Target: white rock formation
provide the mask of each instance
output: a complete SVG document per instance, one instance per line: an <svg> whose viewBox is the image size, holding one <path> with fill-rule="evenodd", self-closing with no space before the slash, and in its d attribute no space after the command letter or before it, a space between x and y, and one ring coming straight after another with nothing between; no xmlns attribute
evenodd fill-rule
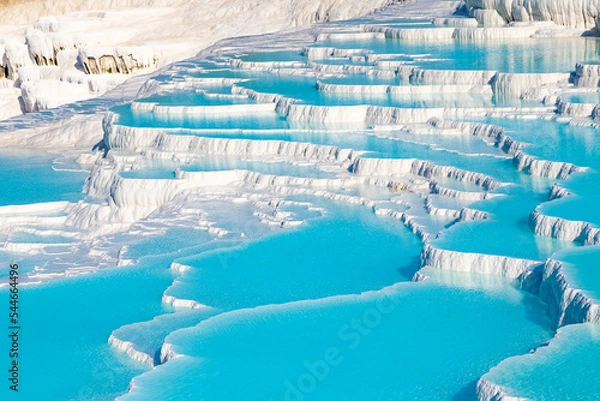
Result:
<svg viewBox="0 0 600 401"><path fill-rule="evenodd" d="M502 127L486 124L432 119L428 122L436 128L447 129L457 129L468 134L482 137L491 140L489 141L512 157L517 168L534 176L544 177L554 179L565 179L573 173L585 171L586 168L576 166L571 163L544 160L540 160L522 151L524 144L517 141L506 135Z"/></svg>
<svg viewBox="0 0 600 401"><path fill-rule="evenodd" d="M550 237L562 240L571 241L578 241L585 245L593 245L600 244L600 229L587 222L569 220L558 217L550 216L542 214L537 208L529 215L529 225L536 234Z"/></svg>
<svg viewBox="0 0 600 401"><path fill-rule="evenodd" d="M527 399L520 397L516 397L507 395L502 387L485 379L486 378L481 378L477 383L477 389L476 387L477 397L477 401L531 401Z"/></svg>
<svg viewBox="0 0 600 401"><path fill-rule="evenodd" d="M533 260L494 255L475 253L461 252L437 248L430 244L425 244L421 254L421 267L428 266L437 269L496 275L513 279L517 279L524 285L531 275L537 275L542 262Z"/></svg>
<svg viewBox="0 0 600 401"><path fill-rule="evenodd" d="M453 36L454 39L471 40L502 40L527 38L533 36L544 27L533 25L524 25L526 26L502 27L497 26L478 28L457 28ZM557 27L553 26L545 26L548 31L543 35L551 35L557 31Z"/></svg>
<svg viewBox="0 0 600 401"><path fill-rule="evenodd" d="M154 358L150 355L141 351L137 350L135 346L132 342L127 341L123 341L111 334L108 341L110 345L124 352L129 357L140 362L141 362L150 367L154 367L155 365Z"/></svg>
<svg viewBox="0 0 600 401"><path fill-rule="evenodd" d="M462 221L483 220L489 217L488 213L478 210L464 207L460 210L451 209L445 208L440 208L433 205L429 197L427 197L426 200L425 208L428 214L437 216L448 217L452 219L456 222Z"/></svg>
<svg viewBox="0 0 600 401"><path fill-rule="evenodd" d="M356 160L351 167L350 171L363 176L393 176L398 175L413 174L428 178L433 177L454 179L463 182L469 182L477 185L481 187L486 191L496 189L503 185L489 176L479 173L463 170L450 166L442 166L436 165L430 162L416 159L392 159L362 158Z"/></svg>
<svg viewBox="0 0 600 401"><path fill-rule="evenodd" d="M528 22L530 21L530 17L529 13L525 7L521 6L517 6L513 8L512 13L512 19L517 22Z"/></svg>
<svg viewBox="0 0 600 401"><path fill-rule="evenodd" d="M102 48L92 48L86 47L79 49L78 58L84 68L86 73L91 74L100 74L113 73L130 74L142 69L146 69L157 66L158 57L153 50L144 47Z"/></svg>
<svg viewBox="0 0 600 401"><path fill-rule="evenodd" d="M378 32L370 32L366 31L364 32L354 32L332 33L327 33L319 34L317 38L317 42L328 41L337 41L346 40L353 41L357 40L380 39L385 39L385 34Z"/></svg>
<svg viewBox="0 0 600 401"><path fill-rule="evenodd" d="M29 55L28 47L25 43L24 39L22 40L11 38L2 43L0 41L0 71L2 71L2 76L14 81L18 78L18 72L19 68L32 65L33 64Z"/></svg>
<svg viewBox="0 0 600 401"><path fill-rule="evenodd" d="M525 171L534 176L553 178L566 179L571 174L577 172L585 171L587 169L576 166L571 163L561 162L556 162L536 159L535 157L526 154L522 152L518 152L515 156L515 161L519 170Z"/></svg>
<svg viewBox="0 0 600 401"><path fill-rule="evenodd" d="M361 28L367 32L383 33L386 38L391 38L405 40L448 40L452 39L455 29L454 27L430 29L431 28L393 28L380 25L363 25Z"/></svg>
<svg viewBox="0 0 600 401"><path fill-rule="evenodd" d="M151 149L164 152L196 155L219 155L245 157L260 157L273 158L278 156L289 157L310 161L350 163L356 158L357 154L350 149L341 149L337 147L298 142L289 142L273 140L253 140L197 137L193 136L168 134L159 129L145 128L135 128L105 123L105 134L104 141L110 149L123 149L139 151L146 149Z"/></svg>
<svg viewBox="0 0 600 401"><path fill-rule="evenodd" d="M449 17L451 18L434 18L431 22L435 25L462 27L478 27L478 21L473 18L455 18Z"/></svg>
<svg viewBox="0 0 600 401"><path fill-rule="evenodd" d="M538 21L551 21L559 25L563 25L571 28L586 29L590 29L596 26L595 20L598 15L600 4L597 0L465 0L466 5L471 12L478 9L495 10L506 22L523 20L525 15L523 9L526 11L530 19Z"/></svg>
<svg viewBox="0 0 600 401"><path fill-rule="evenodd" d="M574 83L578 86L585 87L596 87L600 86L600 64L577 63L576 66Z"/></svg>
<svg viewBox="0 0 600 401"><path fill-rule="evenodd" d="M457 199L474 202L481 200L488 199L499 196L498 194L487 192L462 191L450 188L445 187L436 182L431 185L431 193L450 198Z"/></svg>
<svg viewBox="0 0 600 401"><path fill-rule="evenodd" d="M557 106L557 113L565 116L572 117L592 117L597 106L597 104L593 103L574 103L565 101L563 98L559 97L556 104Z"/></svg>
<svg viewBox="0 0 600 401"><path fill-rule="evenodd" d="M40 81L24 82L21 86L21 96L23 111L26 113L34 112L56 107L62 104L69 103L93 97L95 93L90 91L88 85L72 85L66 82L50 80L38 80Z"/></svg>
<svg viewBox="0 0 600 401"><path fill-rule="evenodd" d="M476 19L478 23L486 27L495 27L502 26L506 25L506 21L500 16L496 10L482 9L472 9L471 16Z"/></svg>
<svg viewBox="0 0 600 401"><path fill-rule="evenodd" d="M18 114L22 112L20 103L18 98L21 94L21 90L15 87L14 82L6 79L2 79L1 77L3 69L0 65L0 120L8 118Z"/></svg>
<svg viewBox="0 0 600 401"><path fill-rule="evenodd" d="M331 0L303 0L299 1L285 0L249 2L223 2L219 0L176 1L156 0L74 0L70 1L50 0L43 2L19 2L3 7L0 16L0 76L15 80L19 78L18 69L24 66L59 66L62 72L73 76L83 73L76 68L78 55L82 70L92 74L127 74L150 71L176 60L193 56L200 50L223 38L275 31L317 22L356 17L393 2L393 0L346 0L342 2ZM57 92L56 100L28 101L28 105L38 105L24 108L25 112L76 100L81 100L101 94L98 90L85 93L80 86L52 86ZM15 106L19 95L16 91L2 91L3 96L14 96L13 101L3 100L0 118L20 114L21 109ZM99 89L95 79L87 79L88 84ZM33 94L30 87L26 95ZM214 12L206 13L207 8Z"/></svg>
<svg viewBox="0 0 600 401"><path fill-rule="evenodd" d="M584 294L581 290L573 288L569 283L563 272L563 263L559 261L548 259L544 266L543 276L540 288L539 296L547 304L546 308L548 316L551 318L556 327L560 327L564 325L589 322L600 323L600 305Z"/></svg>
<svg viewBox="0 0 600 401"><path fill-rule="evenodd" d="M549 192L548 199L549 200L559 199L572 194L572 193L561 186L557 184L553 184Z"/></svg>
<svg viewBox="0 0 600 401"><path fill-rule="evenodd" d="M413 70L409 77L411 83L421 85L488 85L496 74L496 71L481 71L459 70L431 70L418 68Z"/></svg>
<svg viewBox="0 0 600 401"><path fill-rule="evenodd" d="M362 94L368 95L377 94L389 94L393 96L424 95L464 93L476 94L492 95L492 88L488 85L465 84L449 85L360 85L338 84L327 84L317 81L317 89L324 92L339 93Z"/></svg>
<svg viewBox="0 0 600 401"><path fill-rule="evenodd" d="M197 2L188 2L184 0L169 1L165 0L128 0L124 2L119 0L74 0L67 2L56 0L51 0L33 6L29 4L15 4L5 10L0 22L18 24L31 24L41 17L52 16L58 16L59 18L45 19L39 24L51 28L56 28L60 24L60 16L73 12L92 10L105 10L109 12L124 8L137 8L149 10L159 8L174 7L179 18L189 23L195 20L197 25L177 27L183 31L192 28L198 28L211 21L211 15L207 15L206 9L213 10L212 23L217 23L215 16L234 18L238 24L244 21L250 21L256 16L264 16L263 24L279 16L280 20L292 21L297 25L341 19L345 19L364 14L392 2L387 0L359 1L352 1L341 4L331 0L319 2L312 2L305 0L298 1L294 3L286 0L279 0L274 3L258 3L249 5L241 3L232 4L214 0L205 0ZM275 30L282 29L276 26ZM175 17L166 15L172 19ZM173 26L171 30L177 29Z"/></svg>
<svg viewBox="0 0 600 401"><path fill-rule="evenodd" d="M303 52L309 60L321 60L326 59L332 57L348 57L358 55L365 55L369 52L362 49L350 49L330 47L322 47L313 46L304 48Z"/></svg>
<svg viewBox="0 0 600 401"><path fill-rule="evenodd" d="M545 86L555 86L569 84L570 74L566 73L539 73L535 74L531 73L497 73L491 81L492 89L496 95L501 96L521 97L527 91L533 89L538 89Z"/></svg>
<svg viewBox="0 0 600 401"><path fill-rule="evenodd" d="M39 30L33 29L26 32L25 38L29 53L36 65L40 66L57 65L57 57L58 49L55 49L53 42L46 34Z"/></svg>

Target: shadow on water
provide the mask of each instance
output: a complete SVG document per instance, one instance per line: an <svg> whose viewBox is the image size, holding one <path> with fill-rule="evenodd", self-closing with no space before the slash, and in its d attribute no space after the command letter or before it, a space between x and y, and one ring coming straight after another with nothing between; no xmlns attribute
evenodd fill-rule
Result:
<svg viewBox="0 0 600 401"><path fill-rule="evenodd" d="M478 380L473 380L466 385L457 392L451 399L453 401L476 401L476 388Z"/></svg>
<svg viewBox="0 0 600 401"><path fill-rule="evenodd" d="M420 254L419 256L415 256L410 263L397 269L397 272L404 277L411 279L414 275L420 268Z"/></svg>

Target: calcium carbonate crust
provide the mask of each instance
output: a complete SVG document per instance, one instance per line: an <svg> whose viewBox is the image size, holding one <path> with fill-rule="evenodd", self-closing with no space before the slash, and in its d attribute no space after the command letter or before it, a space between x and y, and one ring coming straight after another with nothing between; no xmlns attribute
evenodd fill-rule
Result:
<svg viewBox="0 0 600 401"><path fill-rule="evenodd" d="M596 0L465 0L466 6L471 14L481 10L495 11L499 17L507 23L513 21L533 20L540 21L551 21L557 24L572 28L585 29L591 29L596 27L596 18L599 14L600 6L600 2Z"/></svg>
<svg viewBox="0 0 600 401"><path fill-rule="evenodd" d="M385 207L366 197L341 194L335 190L366 185L387 187L393 192L417 194L426 213L458 222L488 218L487 213L466 207L459 210L435 207L430 198L431 194L468 200L484 199L497 195L491 192L505 184L487 175L416 159L384 159L362 157L360 151L308 143L196 137L157 129L128 127L120 124L110 112L103 123L105 154L97 154L85 187L88 194L102 202L46 206L65 212L63 220L45 220L82 230L81 238L93 239L101 235L125 230L162 207L202 191L217 193L225 188L243 201L274 202L286 195L311 195L371 208L375 214L400 220L425 242L421 255L421 266L501 276L516 280L525 290L538 294L548 305L548 314L557 325L587 321L598 321L598 306L579 291L569 287L558 263L439 249L427 241L437 237L412 214ZM488 139L512 158L519 169L536 176L563 179L583 168L567 163L539 160L522 152L523 145L506 135L501 128L484 124L452 122L444 119L455 117L546 113L554 108L449 108L409 109L369 106L324 107L301 104L276 94L261 93L234 87L231 96L240 95L258 101L257 105L186 107L163 106L155 103L133 102L134 111L173 117L202 116L240 112L277 111L289 120L326 125L342 121L380 126L425 123L439 129L451 129ZM319 83L318 89L324 92L410 94L444 91L465 92L522 98L536 90L553 92L555 88L570 84L571 74L507 74L494 71L436 71L402 65L354 50L307 48L309 63L283 62L232 62L233 67L255 71L310 76L324 73L359 72L384 77L406 77L411 83L424 85L411 87L334 85ZM539 0L530 8L515 0L505 11L493 0L493 7L467 0L473 18L461 20L449 18L433 21L447 28L403 30L364 25L363 31L346 36L355 39L396 37L407 40L436 40L529 37L548 26L537 24L505 28L500 26L512 20L546 19L580 27L579 17L541 13L543 1ZM199 156L217 154L251 160L276 160L323 165L341 174L338 178L321 179L262 174L245 170L210 172L190 172L177 170L174 180L130 179L120 176L126 164L135 164L138 156L150 159L192 160ZM27 56L37 65L55 65L62 38L52 37L54 21L47 20L28 35L26 47L3 48L3 58L10 61L3 70L21 76L23 97L27 111L42 110L50 105L41 92L52 93L52 86L43 90L28 83ZM81 48L78 55L87 73L130 72L157 64L155 54L144 49L124 48ZM71 146L89 146L101 122L95 118L91 128L86 128L89 120L81 119L57 128ZM535 232L561 233L564 237L583 238L587 228L556 222L531 214ZM480 400L521 401L525 399L507 396L500 387L481 378L476 389ZM361 66L331 66L314 61L331 57L361 57L375 61L381 72ZM157 362L149 354L139 351L134 344L111 335L108 342L133 358L152 366ZM316 11L302 11L295 21L336 19L336 3L327 2ZM302 223L257 210L263 224L275 227L290 227ZM47 146L58 138L57 132L28 133L26 144ZM479 186L480 192L459 191L439 185L438 178L447 178ZM207 307L192 300L179 299L165 293L161 301L179 308L201 309ZM587 117L588 107L576 107L559 100L556 108L562 115ZM599 74L593 67L577 66L577 83L590 85ZM160 364L180 356L166 341L161 349ZM203 222L215 237L228 235L226 229ZM6 210L6 216L0 216L0 225L22 224ZM153 93L160 87L150 80L140 92L140 96ZM317 40L340 40L336 33L322 33ZM257 200L250 195L253 190L265 192L265 196ZM566 196L566 192L557 187L550 197ZM172 269L181 273L190 267L174 264ZM136 156L119 156L118 151L132 151ZM194 87L198 82L187 81L182 87ZM584 11L581 17L586 27L590 24ZM485 28L475 28L474 23L484 24ZM415 280L423 280L425 276L417 274Z"/></svg>

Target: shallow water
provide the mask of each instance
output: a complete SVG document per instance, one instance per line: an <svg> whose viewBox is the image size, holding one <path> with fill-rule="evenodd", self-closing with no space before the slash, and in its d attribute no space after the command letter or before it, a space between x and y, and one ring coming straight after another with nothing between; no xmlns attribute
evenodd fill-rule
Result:
<svg viewBox="0 0 600 401"><path fill-rule="evenodd" d="M105 400L112 399L124 391L130 379L144 371L145 366L115 351L106 341L114 328L134 320L147 319L164 312L164 308L157 301L163 288L171 280L171 276L166 270L169 262L163 258L161 267L151 272L144 268L108 271L83 278L67 279L20 290L20 304L22 333L20 362L21 384L19 394L13 399L47 399L86 400L92 397ZM7 299L7 289L0 289L2 300ZM2 341L3 348L9 348L4 335ZM159 267L161 260L155 260Z"/></svg>
<svg viewBox="0 0 600 401"><path fill-rule="evenodd" d="M512 358L502 363L489 374L485 378L499 384L504 387L507 394L520 397L526 397L531 400L540 401L556 399L562 399L581 400L594 399L600 390L599 384L592 373L595 368L597 362L600 340L600 334L598 325L589 323L584 325L571 325L560 329L559 335L551 341L549 346L539 348L535 353L519 357Z"/></svg>
<svg viewBox="0 0 600 401"><path fill-rule="evenodd" d="M581 127L549 120L539 119L508 119L486 118L481 121L491 124L500 126L506 129L506 134L518 141L526 144L524 152L545 160L569 162L582 167L600 168L600 161L598 157L600 150L598 143L600 133L597 129L590 127Z"/></svg>
<svg viewBox="0 0 600 401"><path fill-rule="evenodd" d="M381 221L368 210L349 208L333 209L328 217L311 222L306 226L289 233L271 236L233 251L228 250L200 257L180 260L181 264L192 266L165 293L180 299L190 299L204 305L223 310L239 309L309 299L314 299L349 293L359 293L380 288L410 279L418 268L418 255L420 251L420 242L400 223L389 220Z"/></svg>
<svg viewBox="0 0 600 401"><path fill-rule="evenodd" d="M600 103L600 93L594 92L589 93L585 92L579 93L575 92L575 93L564 95L562 97L565 101L575 103Z"/></svg>
<svg viewBox="0 0 600 401"><path fill-rule="evenodd" d="M600 250L598 246L590 246L562 252L555 255L555 259L560 260L564 264L563 272L573 288L581 290L584 294L596 302L600 301L600 276L598 273L598 262L600 254Z"/></svg>
<svg viewBox="0 0 600 401"><path fill-rule="evenodd" d="M131 359L108 344L107 340L113 330L125 324L146 320L174 310L160 302L162 291L173 281L174 273L168 267L173 260L188 253L196 254L228 244L211 244L207 236L198 237L189 232L173 230L158 238L141 242L131 249L130 257L143 257L138 263L130 267L104 270L88 276L65 279L28 287L21 287L19 302L22 329L20 365L21 375L20 390L15 399L24 399L111 400L126 391L129 380L147 370L148 366ZM0 288L0 296L5 300L8 295L7 288ZM1 345L8 350L7 338L3 337Z"/></svg>
<svg viewBox="0 0 600 401"><path fill-rule="evenodd" d="M538 209L544 214L559 217L570 220L589 222L596 226L600 225L600 216L595 199L600 189L599 182L599 176L596 169L591 171L580 173L572 177L562 185L575 195L556 200L542 206Z"/></svg>
<svg viewBox="0 0 600 401"><path fill-rule="evenodd" d="M49 154L19 150L1 150L0 155L0 168L2 175L0 182L0 206L11 205L17 205L58 201L76 201L83 198L82 187L84 181L88 174L85 170L73 171L57 171L53 166L53 161L56 157ZM41 186L44 190L40 191Z"/></svg>
<svg viewBox="0 0 600 401"><path fill-rule="evenodd" d="M543 323L530 320L530 314L534 315L541 304L506 285L498 287L492 294L477 290L457 290L433 284L406 283L383 292L247 310L222 315L204 322L194 328L178 331L166 338L175 352L187 355L136 379L136 388L122 400L150 399L155 400L195 399L194 394L201 394L204 399L290 399L301 396L325 400L340 397L355 400L393 397L420 400L471 400L475 380L496 362L513 353L525 352L550 334Z"/></svg>
<svg viewBox="0 0 600 401"><path fill-rule="evenodd" d="M573 244L544 237L532 235L528 222L528 215L539 203L543 202L547 192L528 191L518 187L509 187L500 190L505 196L470 205L476 208L491 213L491 218L481 221L468 222L451 227L440 238L432 243L444 249L450 249L465 252L473 252L499 255L543 261L559 249L572 247ZM510 241L505 240L510 237Z"/></svg>
<svg viewBox="0 0 600 401"><path fill-rule="evenodd" d="M400 54L419 55L426 54L436 61L416 60L415 64L428 69L453 70L487 70L503 72L528 73L555 72L568 72L573 71L576 63L582 61L592 61L597 60L598 47L600 43L597 38L582 38L575 41L568 38L540 38L536 39L510 39L505 41L485 40L446 40L438 41L432 40L414 41L390 39L351 40L328 40L319 42L319 46L349 49L368 49L377 54Z"/></svg>
<svg viewBox="0 0 600 401"><path fill-rule="evenodd" d="M111 149L109 155L133 161L111 168L126 183L155 179L157 185L176 179L178 172L218 173L223 180L235 169L270 175L321 179L318 184L277 182L213 184L180 192L128 227L90 239L77 237L76 229L53 230L30 223L27 230L2 233L5 244L46 244L38 254L0 248L1 262L22 261L22 272L45 272L46 263L64 264L70 252L98 268L110 266L91 257L117 252L119 267L80 277L63 278L21 289L23 334L22 395L25 399L108 400L122 395L122 400L347 399L475 400L477 382L483 375L517 395L543 400L554 394L581 400L598 388L588 377L574 380L572 368L592 370L597 344L596 327L581 325L563 329L559 337L533 354L527 354L554 336L542 301L505 278L424 268L420 256L424 241L442 249L541 261L551 257L566 262L564 272L571 285L598 301L600 278L596 268L597 249L532 234L528 217L534 209L551 216L600 224L597 202L600 165L597 128L558 122L539 100L495 99L488 90L482 93L442 92L439 88L408 95L363 95L318 91L317 83L340 85L411 85L378 68L375 55L428 69L515 72L571 72L577 63L598 61L598 40L590 38L514 39L502 41L367 39L345 40L338 38L304 45L359 50L356 54L315 60L316 67L366 67L366 72L317 73L301 49L270 51L233 48L211 58L186 62L153 78L160 84L191 82L189 89L168 89L138 101L163 107L162 111L135 109L128 104L112 108L117 124L135 128L158 128L185 144L173 152L154 152L156 147ZM303 114L295 121L276 111L256 111L254 100L234 93L240 88L281 95L301 104L328 106L371 105L412 109L437 107L458 108L512 106L506 117L462 116L456 119L500 125L511 138L525 144L520 150L541 160L570 163L591 169L563 180L532 176L518 169L513 157L480 136L438 129L427 123L372 127L369 122L342 121L351 114L320 123ZM112 184L107 183L109 198L86 198L81 189L88 174L73 163L47 155L1 152L0 167L4 173L0 206L56 201L115 204ZM405 173L379 171L377 176L357 177L352 167L357 156L366 159L418 159L462 171L433 173L433 168ZM244 154L249 147L221 147L196 156L185 143L191 137L274 142L275 153ZM369 19L336 23L340 33L360 33L359 23L375 23L402 29L438 29L425 20ZM285 154L287 144L305 143L355 151L351 157L320 159L320 153ZM160 366L154 369L107 343L111 336ZM475 179L464 178L463 172L486 174L500 186L487 189ZM556 183L574 194L548 203L550 187ZM182 112L181 106L228 107L218 113ZM473 221L461 217L466 207L488 214ZM153 201L153 189L137 194L141 207ZM574 103L593 99L596 94L565 96ZM540 108L523 114L530 118L514 118L526 105ZM1 300L9 294L6 288L0 288ZM409 282L427 276L425 282Z"/></svg>

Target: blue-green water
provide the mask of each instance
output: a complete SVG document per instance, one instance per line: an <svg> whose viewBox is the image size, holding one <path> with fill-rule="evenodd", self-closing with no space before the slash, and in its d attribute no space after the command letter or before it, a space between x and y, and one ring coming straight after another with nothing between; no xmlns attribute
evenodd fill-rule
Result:
<svg viewBox="0 0 600 401"><path fill-rule="evenodd" d="M255 111L256 102L237 93L239 88L280 95L302 104L328 106L370 105L403 108L457 108L511 106L544 106L538 101L511 99L498 102L489 91L481 93L443 93L438 88L409 95L358 95L318 90L318 83L338 85L411 85L382 71L364 56L374 55L433 70L489 70L505 72L571 72L577 62L598 62L597 38L536 38L503 41L363 39L304 42L304 46L359 49L359 57L330 57L314 65L367 67L371 71L319 75L300 49L226 50L222 55L182 62L152 78L161 84L193 82L189 89L167 90L137 101L168 107L236 105L236 111L219 115L141 111L127 104L112 108L117 124L134 128L157 128L185 143L191 137L276 141L277 159L222 147L197 156L185 144L172 154L155 152L158 142L143 148L110 149L105 166L130 183L156 178L157 188L144 187L134 208L76 215L107 217L91 230L56 220L19 222L11 213L0 215L2 278L10 262L21 261L21 274L68 265L68 256L90 260L90 269L113 266L85 276L65 277L21 288L20 394L2 388L2 399L43 400L208 400L476 400L476 383L482 376L507 389L507 394L535 399L588 399L598 391L592 373L598 338L594 325L567 326L556 338L542 301L503 278L424 268L421 273L431 277L422 282L410 282L421 267L420 255L424 241L446 250L538 260L554 257L566 262L564 272L571 285L598 301L597 249L532 234L528 216L535 209L552 216L600 224L597 202L600 163L597 128L538 118L460 117L504 127L508 136L525 144L521 151L542 160L571 163L590 169L562 180L535 177L518 170L511 156L479 137L420 123L384 128L343 121L324 124L289 119L276 111ZM88 172L65 168L53 154L0 152L1 185L0 206L65 201L80 205L116 207L115 184L105 182L108 198L85 197L82 191ZM488 176L505 186L492 190L459 177L415 171L393 180L356 181L349 160L324 161L312 154L286 155L286 145L297 142L355 150L364 158L419 159ZM141 217L133 217L165 189L157 186L177 179L177 171L226 174L230 170L246 170L260 174L322 179L316 188L304 183L247 185L242 182L187 188ZM358 32L357 23L376 23L399 29L438 29L425 20L367 19L335 24L341 32ZM154 369L109 344L110 335L160 365ZM462 221L456 217L464 206L488 213L484 220ZM574 194L548 203L548 192L555 182ZM126 157L137 154L131 168L109 167L110 156ZM431 192L436 185L461 192L464 198ZM257 63L259 69L235 67L234 59ZM580 102L595 98L596 94L566 96L567 100ZM0 301L8 305L8 288L0 287ZM67 210L49 213L53 219L74 212ZM427 209L432 206L450 210L447 215ZM8 336L2 336L1 349L9 349ZM120 264L104 262L117 253ZM550 346L528 353L552 338ZM415 236L423 226L427 235ZM5 353L1 363L11 364Z"/></svg>
<svg viewBox="0 0 600 401"><path fill-rule="evenodd" d="M390 221L381 221L368 210L339 210L332 215L292 232L271 237L235 250L228 250L196 258L188 258L179 262L193 267L182 275L166 293L177 298L192 300L204 305L224 310L239 309L271 304L277 304L306 299L314 299L348 293L357 293L382 288L400 281L408 281L418 268L419 241L398 222ZM370 256L358 263L366 255Z"/></svg>
<svg viewBox="0 0 600 401"><path fill-rule="evenodd" d="M559 330L558 336L553 339L549 346L539 348L535 353L518 357L512 358L502 363L489 374L485 378L503 386L506 394L519 397L526 397L531 400L540 401L559 399L582 400L594 399L600 390L599 384L593 373L597 362L600 340L600 332L597 324L588 323L567 326Z"/></svg>
<svg viewBox="0 0 600 401"><path fill-rule="evenodd" d="M562 252L556 255L555 258L563 262L563 272L572 288L580 290L588 297L592 299L596 302L600 299L600 276L598 273L598 263L600 254L598 246L590 246Z"/></svg>
<svg viewBox="0 0 600 401"><path fill-rule="evenodd" d="M544 237L532 235L528 222L527 216L536 206L544 201L547 195L547 191L524 190L520 187L512 186L499 190L504 196L470 205L491 214L488 220L469 222L451 227L439 240L434 241L435 245L444 249L450 249L465 252L474 252L537 260L543 261L556 251L573 245L566 242ZM510 241L505 240L510 237Z"/></svg>
<svg viewBox="0 0 600 401"><path fill-rule="evenodd" d="M84 171L56 171L51 162L56 158L49 154L37 153L21 150L7 149L0 152L0 168L2 175L0 182L0 206L62 201L76 201L83 198L82 184L88 174Z"/></svg>
<svg viewBox="0 0 600 401"><path fill-rule="evenodd" d="M131 378L145 370L145 366L115 351L106 341L112 330L133 320L148 319L165 311L158 301L162 290L173 278L167 270L168 261L164 259L153 260L151 264L130 269L107 271L87 277L62 280L21 290L19 302L21 320L20 385L19 393L14 395L14 399L62 399L66 400L111 399L123 392ZM3 303L8 304L8 291L3 288L0 292ZM2 343L3 349L8 349L7 338L3 336ZM10 397L10 392L3 387L4 397Z"/></svg>
<svg viewBox="0 0 600 401"><path fill-rule="evenodd" d="M356 399L471 400L475 381L497 361L511 354L527 352L532 346L550 335L543 322L532 321L530 314L535 315L540 302L505 285L502 293L491 295L479 290L452 289L434 284L405 283L383 292L259 308L224 314L204 322L193 328L179 331L166 338L176 352L186 355L136 379L134 389L123 400L147 399L152 400L196 399L198 395L207 400L218 399L281 400L302 397L318 400L328 400L333 398ZM511 341L502 340L505 335L510 335Z"/></svg>
<svg viewBox="0 0 600 401"><path fill-rule="evenodd" d="M579 93L577 92L572 93L561 96L565 101L575 103L600 103L600 93L596 92L583 92Z"/></svg>
<svg viewBox="0 0 600 401"><path fill-rule="evenodd" d="M597 38L583 38L575 43L569 38L538 38L536 39L513 39L502 41L471 40L435 41L431 40L410 42L392 39L380 40L328 40L319 42L319 46L349 49L367 49L379 54L398 54L421 55L426 54L436 61L416 60L415 64L428 69L453 70L488 70L504 72L568 72L573 71L577 62L597 60L599 42Z"/></svg>

